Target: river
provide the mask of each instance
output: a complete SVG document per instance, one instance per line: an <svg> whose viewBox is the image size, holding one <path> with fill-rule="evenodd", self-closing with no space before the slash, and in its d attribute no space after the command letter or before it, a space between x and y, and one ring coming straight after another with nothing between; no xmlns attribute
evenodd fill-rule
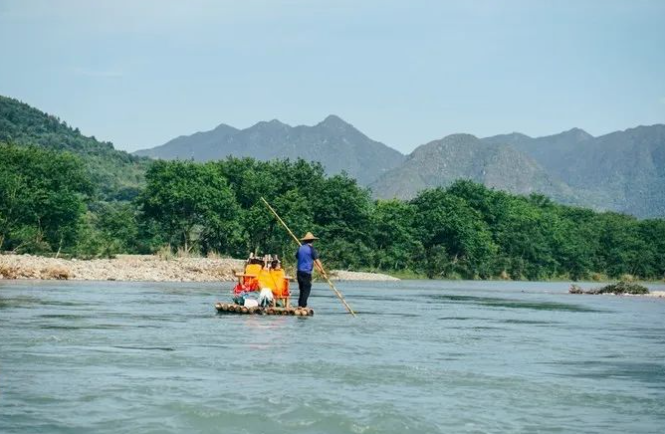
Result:
<svg viewBox="0 0 665 434"><path fill-rule="evenodd" d="M316 284L310 302L317 315L308 318L294 317L216 315L213 305L216 300L228 301L229 284L54 282L0 282L0 432L5 433L412 433L490 433L517 432L662 433L665 428L665 300L633 297L568 295L568 283L406 281L386 283L339 283L340 288L359 315L352 319L327 287Z"/></svg>

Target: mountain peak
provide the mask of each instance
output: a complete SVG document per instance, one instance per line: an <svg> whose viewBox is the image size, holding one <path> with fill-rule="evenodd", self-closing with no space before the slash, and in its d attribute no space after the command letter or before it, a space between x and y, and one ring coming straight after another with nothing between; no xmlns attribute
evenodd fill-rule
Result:
<svg viewBox="0 0 665 434"><path fill-rule="evenodd" d="M212 130L217 132L221 131L238 131L236 128L227 124L221 123Z"/></svg>
<svg viewBox="0 0 665 434"><path fill-rule="evenodd" d="M441 139L430 142L439 146L450 145L462 145L468 143L475 143L479 140L477 137L471 134L463 133L455 133L444 137Z"/></svg>
<svg viewBox="0 0 665 434"><path fill-rule="evenodd" d="M333 114L330 114L321 122L317 125L324 126L330 128L339 129L354 128L350 124L345 121L338 116Z"/></svg>
<svg viewBox="0 0 665 434"><path fill-rule="evenodd" d="M282 122L277 119L274 119L270 121L261 121L247 129L249 130L274 130L285 129L290 128L290 126Z"/></svg>
<svg viewBox="0 0 665 434"><path fill-rule="evenodd" d="M508 134L501 135L495 137L501 137L515 141L516 140L520 141L529 140L533 138L521 132L519 132L515 131Z"/></svg>
<svg viewBox="0 0 665 434"><path fill-rule="evenodd" d="M578 140L585 140L593 138L593 136L587 132L582 129L575 127L563 133L564 134L573 137Z"/></svg>
<svg viewBox="0 0 665 434"><path fill-rule="evenodd" d="M513 133L497 135L483 138L482 141L486 143L498 145L499 144L512 144L514 145L526 142L531 142L532 138L522 133L518 132L511 132Z"/></svg>
<svg viewBox="0 0 665 434"><path fill-rule="evenodd" d="M444 137L442 141L450 142L469 141L469 140L474 141L479 139L475 136L471 134L465 133L455 133Z"/></svg>

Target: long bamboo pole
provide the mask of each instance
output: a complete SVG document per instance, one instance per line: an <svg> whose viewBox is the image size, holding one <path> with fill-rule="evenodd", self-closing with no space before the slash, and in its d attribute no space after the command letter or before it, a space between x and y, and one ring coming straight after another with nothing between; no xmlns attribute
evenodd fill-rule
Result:
<svg viewBox="0 0 665 434"><path fill-rule="evenodd" d="M315 262L317 269L321 274L324 278L345 307L349 313L355 317L356 315L352 308L348 304L341 293L328 278L327 274L323 268L319 263ZM268 202L261 196L261 199L267 207L287 231L296 243L300 246L302 245L300 241L294 233L290 229Z"/></svg>

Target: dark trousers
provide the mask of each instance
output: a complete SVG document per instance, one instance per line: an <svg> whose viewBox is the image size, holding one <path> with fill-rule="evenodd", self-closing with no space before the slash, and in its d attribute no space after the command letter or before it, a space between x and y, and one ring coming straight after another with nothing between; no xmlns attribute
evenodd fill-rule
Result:
<svg viewBox="0 0 665 434"><path fill-rule="evenodd" d="M307 307L307 301L311 291L312 281L312 274L301 271L297 271L297 277L299 288L299 294L298 307Z"/></svg>

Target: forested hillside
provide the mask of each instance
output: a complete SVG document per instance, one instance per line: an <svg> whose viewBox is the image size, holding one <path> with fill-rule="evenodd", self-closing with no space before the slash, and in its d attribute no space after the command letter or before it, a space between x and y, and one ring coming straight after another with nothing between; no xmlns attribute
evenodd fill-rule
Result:
<svg viewBox="0 0 665 434"><path fill-rule="evenodd" d="M535 160L510 145L495 145L486 143L469 134L455 134L419 147L410 154L404 164L380 177L371 187L377 197L387 199L392 198L411 199L424 189L449 186L459 179L466 179L483 184L488 187L524 195L535 193L544 194L561 203L576 203L575 193L565 184L552 178Z"/></svg>
<svg viewBox="0 0 665 434"><path fill-rule="evenodd" d="M665 215L665 124L639 127L595 137L577 128L556 135L533 138L518 133L484 138L484 142L499 145L510 144L542 165L553 178L565 183L573 189L580 199L580 204L623 212L642 217L656 217Z"/></svg>
<svg viewBox="0 0 665 434"><path fill-rule="evenodd" d="M80 157L96 190L105 199L126 199L134 197L142 183L148 160L115 149L111 143L98 141L95 137L87 137L81 134L77 128L72 128L55 116L49 115L15 99L0 96L0 142L23 146L32 145L55 151L68 151Z"/></svg>

